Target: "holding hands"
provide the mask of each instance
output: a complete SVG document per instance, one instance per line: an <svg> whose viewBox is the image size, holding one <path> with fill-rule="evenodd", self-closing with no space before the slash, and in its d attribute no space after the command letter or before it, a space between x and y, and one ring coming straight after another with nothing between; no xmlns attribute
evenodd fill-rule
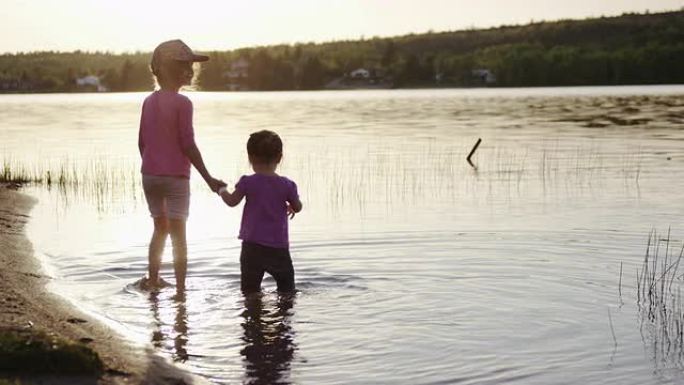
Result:
<svg viewBox="0 0 684 385"><path fill-rule="evenodd" d="M232 193L228 191L226 187L226 183L222 181L219 181L221 184L215 192L217 193L228 206L233 207L237 206L245 196L242 193L235 189Z"/></svg>
<svg viewBox="0 0 684 385"><path fill-rule="evenodd" d="M213 193L218 193L218 191L221 187L225 187L228 185L223 181L209 176L206 181L207 184Z"/></svg>

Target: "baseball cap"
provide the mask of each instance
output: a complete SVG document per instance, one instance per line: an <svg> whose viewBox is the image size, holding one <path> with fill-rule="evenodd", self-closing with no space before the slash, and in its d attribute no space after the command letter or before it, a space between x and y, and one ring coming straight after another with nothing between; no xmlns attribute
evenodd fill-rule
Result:
<svg viewBox="0 0 684 385"><path fill-rule="evenodd" d="M176 39L174 40L166 41L158 45L154 50L151 63L153 70L158 69L161 63L171 61L200 62L204 62L209 60L209 57L204 55L199 55L195 53L180 39Z"/></svg>

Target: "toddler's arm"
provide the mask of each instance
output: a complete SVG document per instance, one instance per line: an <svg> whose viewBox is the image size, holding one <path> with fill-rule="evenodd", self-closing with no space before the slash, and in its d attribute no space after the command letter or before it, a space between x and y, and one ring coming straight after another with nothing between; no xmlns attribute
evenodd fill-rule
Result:
<svg viewBox="0 0 684 385"><path fill-rule="evenodd" d="M233 207L237 206L242 200L244 196L240 191L236 189L233 193L228 192L225 187L220 187L217 193L228 206Z"/></svg>
<svg viewBox="0 0 684 385"><path fill-rule="evenodd" d="M297 187L295 183L291 181L290 190L286 199L287 205L287 212L290 217L290 219L294 218L295 213L299 213L302 209L302 203L300 199L297 191Z"/></svg>
<svg viewBox="0 0 684 385"><path fill-rule="evenodd" d="M288 202L291 209L293 213L298 213L302 210L303 206L301 200L298 199L291 201Z"/></svg>

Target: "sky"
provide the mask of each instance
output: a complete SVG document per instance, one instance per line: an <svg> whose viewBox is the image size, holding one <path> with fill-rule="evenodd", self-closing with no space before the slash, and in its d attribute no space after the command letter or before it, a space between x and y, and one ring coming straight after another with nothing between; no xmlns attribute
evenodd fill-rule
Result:
<svg viewBox="0 0 684 385"><path fill-rule="evenodd" d="M0 52L9 53L49 50L58 51L71 51L75 50L120 52L151 51L159 42L180 38L197 51L222 50L253 46L285 43L312 42L392 36L431 31L444 31L527 23L534 21L617 15L627 12L678 10L684 8L684 0L239 0L0 0L4 16L0 28Z"/></svg>

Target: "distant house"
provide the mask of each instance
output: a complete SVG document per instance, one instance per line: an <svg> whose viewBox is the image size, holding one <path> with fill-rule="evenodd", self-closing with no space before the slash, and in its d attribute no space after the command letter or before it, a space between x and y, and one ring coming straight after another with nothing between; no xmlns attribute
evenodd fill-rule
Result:
<svg viewBox="0 0 684 385"><path fill-rule="evenodd" d="M353 79L368 79L372 76L370 70L364 68L360 68L355 70L354 70L349 73L349 77Z"/></svg>
<svg viewBox="0 0 684 385"><path fill-rule="evenodd" d="M226 80L226 87L230 90L234 91L244 89L246 88L246 81L248 77L249 73L249 69L250 65L248 60L241 56L236 62L231 63L230 70L224 72L223 76Z"/></svg>
<svg viewBox="0 0 684 385"><path fill-rule="evenodd" d="M248 61L243 56L236 61L231 63L230 70L224 73L224 76L231 78L246 78L248 75L250 65Z"/></svg>
<svg viewBox="0 0 684 385"><path fill-rule="evenodd" d="M496 83L496 77L493 72L488 69L475 69L471 71L471 75L473 80L476 84L485 85L490 85Z"/></svg>
<svg viewBox="0 0 684 385"><path fill-rule="evenodd" d="M0 80L0 87L3 91L14 90L19 90L20 88L21 82L17 79L2 79L4 80Z"/></svg>
<svg viewBox="0 0 684 385"><path fill-rule="evenodd" d="M23 77L21 78L10 78L0 79L0 91L9 92L21 92L30 91L36 89L36 85L31 81Z"/></svg>
<svg viewBox="0 0 684 385"><path fill-rule="evenodd" d="M87 89L91 89L95 90L99 92L104 92L108 91L107 87L101 84L99 77L93 75L89 75L84 77L76 79L76 86Z"/></svg>
<svg viewBox="0 0 684 385"><path fill-rule="evenodd" d="M343 73L341 76L330 81L325 85L325 89L385 89L393 87L393 80L391 75L386 69L375 67L371 67L367 68L358 68L352 71Z"/></svg>

